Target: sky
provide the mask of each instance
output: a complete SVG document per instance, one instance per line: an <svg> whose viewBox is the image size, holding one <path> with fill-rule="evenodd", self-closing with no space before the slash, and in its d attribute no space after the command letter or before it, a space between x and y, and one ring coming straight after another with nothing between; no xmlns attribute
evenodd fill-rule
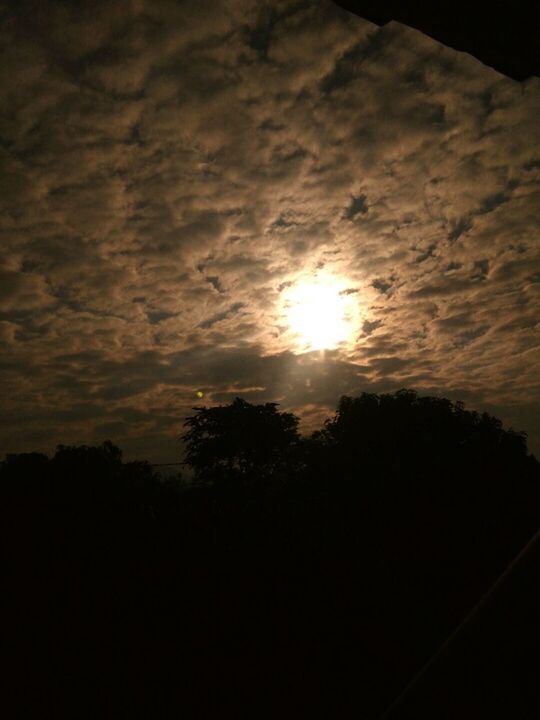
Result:
<svg viewBox="0 0 540 720"><path fill-rule="evenodd" d="M168 463L181 458L182 420L195 405L226 403L239 396L251 402L274 401L298 414L305 433L333 413L340 395L392 391L404 387L465 402L467 408L494 413L509 426L529 432L529 448L540 457L540 239L540 78L514 82L473 58L394 21L380 28L325 1L114 0L71 3L18 1L0 6L0 374L1 381L0 452L52 451L58 443L96 443L111 438L128 457ZM309 350L293 334L283 303L296 286L321 278L333 279L354 314L349 338L332 349Z"/></svg>

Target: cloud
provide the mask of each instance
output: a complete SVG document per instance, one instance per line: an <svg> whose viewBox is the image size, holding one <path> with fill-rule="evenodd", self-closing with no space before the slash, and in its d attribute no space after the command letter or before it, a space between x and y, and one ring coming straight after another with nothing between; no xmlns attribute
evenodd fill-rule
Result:
<svg viewBox="0 0 540 720"><path fill-rule="evenodd" d="M33 273L24 273L7 270L0 270L0 311L4 312L15 311L25 311L47 307L54 301L47 291L45 279L40 275Z"/></svg>
<svg viewBox="0 0 540 720"><path fill-rule="evenodd" d="M80 3L76 11L62 2L32 3L8 3L2 22L0 148L0 329L6 422L0 436L6 450L50 448L57 442L91 440L109 432L133 454L140 447L158 461L176 458L181 420L202 388L207 402L224 402L238 394L254 400L276 400L302 414L307 428L331 411L340 394L397 389L407 383L484 407L500 407L517 427L535 428L531 408L540 401L537 361L540 272L537 226L539 204L540 82L534 78L519 85L477 62L395 22L380 28L340 10L332 2L160 2ZM357 333L349 346L325 355L298 355L281 311L283 288L318 269L343 277L360 311Z"/></svg>

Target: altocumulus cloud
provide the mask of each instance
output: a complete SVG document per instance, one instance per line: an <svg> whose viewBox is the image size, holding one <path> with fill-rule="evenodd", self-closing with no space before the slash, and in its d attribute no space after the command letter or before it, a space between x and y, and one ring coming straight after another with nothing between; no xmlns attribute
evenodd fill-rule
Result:
<svg viewBox="0 0 540 720"><path fill-rule="evenodd" d="M159 460L175 460L181 419L202 389L206 402L224 402L239 394L251 400L276 400L302 414L307 428L327 413L341 393L391 390L406 385L456 398L497 413L514 426L531 432L530 445L538 452L540 272L538 229L540 158L540 80L517 83L397 22L380 28L344 12L329 2L132 1L64 3L6 3L1 15L0 216L0 324L3 409L0 434L5 451L53 447L56 442L98 441L109 435L133 453ZM349 349L319 355L295 355L279 312L281 290L298 277L317 268L346 277L363 318L356 342Z"/></svg>

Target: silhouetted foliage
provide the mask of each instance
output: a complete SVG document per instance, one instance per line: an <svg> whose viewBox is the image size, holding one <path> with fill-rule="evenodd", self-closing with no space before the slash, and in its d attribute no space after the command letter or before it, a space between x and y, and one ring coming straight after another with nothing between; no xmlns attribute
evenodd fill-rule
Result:
<svg viewBox="0 0 540 720"><path fill-rule="evenodd" d="M403 390L398 393L341 398L335 415L308 439L299 437L297 417L277 410L277 404L253 405L240 399L222 407L198 408L186 421L185 450L195 483L167 482L146 462L123 462L120 450L109 441L98 447L60 445L52 459L36 453L7 456L0 468L0 523L4 586L1 634L7 657L5 680L21 717L81 717L82 712L91 717L211 717L235 712L258 717L378 717L505 568L540 525L540 464L527 453L524 434L504 429L498 419L465 410L464 405Z"/></svg>
<svg viewBox="0 0 540 720"><path fill-rule="evenodd" d="M478 463L495 466L501 463L521 463L527 454L525 433L503 429L500 421L486 413L480 414L465 410L462 403L453 403L444 398L420 397L413 390L401 390L393 394L376 395L364 393L359 398L341 397L335 417L325 422L323 429L312 438L327 449L331 464L347 476L368 470L379 475L395 471L401 473L430 476L435 472L446 472L450 466L461 466L461 470L470 471L473 464Z"/></svg>
<svg viewBox="0 0 540 720"><path fill-rule="evenodd" d="M291 467L294 460L294 451L299 444L298 419L291 413L277 411L277 403L253 405L237 397L230 405L209 408L197 407L194 415L186 419L185 425L188 429L182 437L186 447L185 463L192 468L197 480L216 483L222 482L245 481L256 477L260 480L267 479Z"/></svg>

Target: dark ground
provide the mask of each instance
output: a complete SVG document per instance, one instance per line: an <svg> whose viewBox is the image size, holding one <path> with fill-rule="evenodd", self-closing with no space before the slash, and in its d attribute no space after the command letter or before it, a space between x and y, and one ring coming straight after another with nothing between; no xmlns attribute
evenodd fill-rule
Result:
<svg viewBox="0 0 540 720"><path fill-rule="evenodd" d="M504 430L494 418L472 414L451 403L406 393L342 400L336 417L310 440L299 440L293 416L278 413L275 406L252 406L237 400L220 415L198 410L190 427L191 460L198 483L186 489L173 480L163 481L145 463L123 463L115 446L60 448L51 461L40 455L10 456L0 470L0 505L3 561L2 628L4 664L2 702L8 718L111 717L212 717L232 714L253 717L379 718L453 632L540 527L540 472L521 435ZM538 658L525 659L526 651L537 649L538 551L536 545L497 599L452 646L449 659L438 659L393 710L392 718L540 717L534 682L539 670Z"/></svg>

